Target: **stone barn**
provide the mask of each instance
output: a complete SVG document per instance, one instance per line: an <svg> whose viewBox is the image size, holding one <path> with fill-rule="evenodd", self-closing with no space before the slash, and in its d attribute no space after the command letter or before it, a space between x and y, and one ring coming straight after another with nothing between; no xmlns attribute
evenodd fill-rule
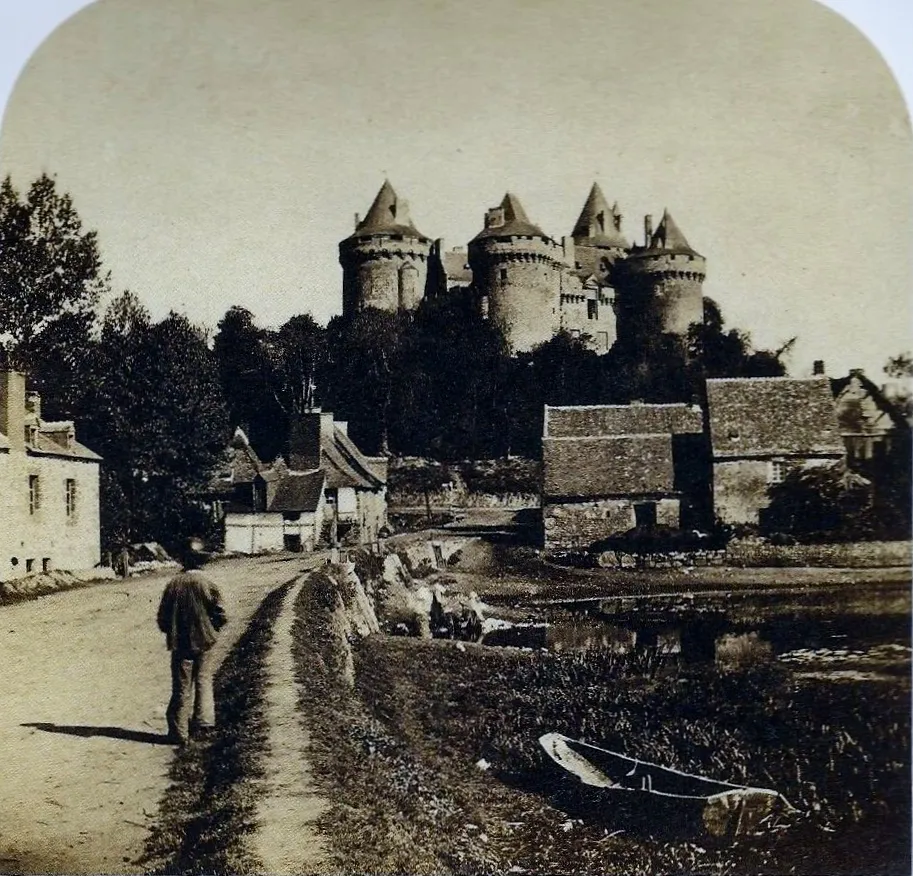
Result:
<svg viewBox="0 0 913 876"><path fill-rule="evenodd" d="M758 524L768 501L768 487L782 481L791 468L827 464L845 459L845 447L837 417L830 382L824 375L805 378L776 377L766 378L723 378L707 380L708 419L712 452L714 513L720 521L732 524Z"/></svg>
<svg viewBox="0 0 913 876"><path fill-rule="evenodd" d="M603 405L590 406L546 407L544 420L542 512L545 550L584 549L596 541L634 529L661 526L675 529L704 522L709 502L709 469L701 408L682 404L634 404L621 406Z"/></svg>

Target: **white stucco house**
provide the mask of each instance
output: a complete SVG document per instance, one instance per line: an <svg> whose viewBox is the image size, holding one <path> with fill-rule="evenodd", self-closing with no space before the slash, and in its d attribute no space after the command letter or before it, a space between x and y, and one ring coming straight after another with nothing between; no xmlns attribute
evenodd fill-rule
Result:
<svg viewBox="0 0 913 876"><path fill-rule="evenodd" d="M52 570L88 571L100 563L99 470L101 457L76 441L74 422L42 420L40 396L26 391L26 378L21 372L0 371L0 581Z"/></svg>

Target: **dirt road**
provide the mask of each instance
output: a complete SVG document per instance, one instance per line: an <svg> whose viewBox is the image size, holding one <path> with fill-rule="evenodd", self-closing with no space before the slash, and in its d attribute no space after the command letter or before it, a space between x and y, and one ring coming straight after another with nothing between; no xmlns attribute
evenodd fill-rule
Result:
<svg viewBox="0 0 913 876"><path fill-rule="evenodd" d="M154 620L158 599L168 574L112 582L0 609L0 673L3 677L0 722L0 873L45 872L133 873L157 803L165 789L174 748L164 742L165 712L170 686L167 652ZM221 661L265 595L318 560L296 556L221 561L207 570L222 588L230 621L217 645Z"/></svg>

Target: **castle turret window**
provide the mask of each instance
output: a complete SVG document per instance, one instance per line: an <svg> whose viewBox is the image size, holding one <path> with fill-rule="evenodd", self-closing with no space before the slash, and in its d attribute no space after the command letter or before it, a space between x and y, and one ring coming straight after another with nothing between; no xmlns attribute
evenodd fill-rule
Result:
<svg viewBox="0 0 913 876"><path fill-rule="evenodd" d="M40 508L41 502L40 481L38 475L29 475L29 506L30 514L35 514Z"/></svg>
<svg viewBox="0 0 913 876"><path fill-rule="evenodd" d="M70 518L74 517L76 513L76 483L75 479L66 479L65 484L65 494L66 516Z"/></svg>

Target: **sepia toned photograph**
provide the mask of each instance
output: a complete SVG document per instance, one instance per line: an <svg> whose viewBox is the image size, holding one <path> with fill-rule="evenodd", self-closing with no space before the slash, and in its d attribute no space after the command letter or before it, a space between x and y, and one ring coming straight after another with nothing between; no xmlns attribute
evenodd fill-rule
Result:
<svg viewBox="0 0 913 876"><path fill-rule="evenodd" d="M902 88L876 46L852 22L815 0L341 0L94 0L51 31L17 74L0 127L0 874L518 874L906 876L911 870L911 578L913 574L913 131Z"/></svg>

